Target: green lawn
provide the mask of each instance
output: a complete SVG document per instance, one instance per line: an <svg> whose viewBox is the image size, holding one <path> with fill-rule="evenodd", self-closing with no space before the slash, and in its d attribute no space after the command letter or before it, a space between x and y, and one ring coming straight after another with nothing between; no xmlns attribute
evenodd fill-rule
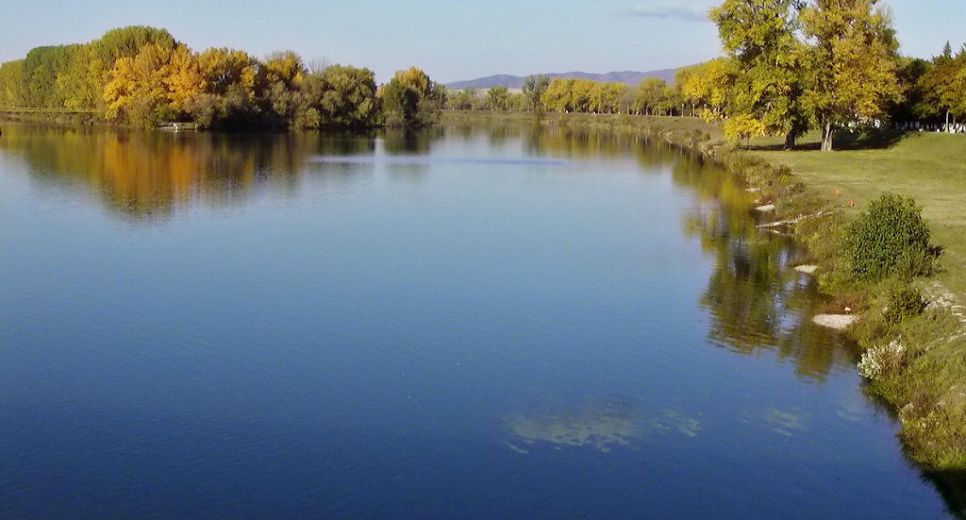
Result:
<svg viewBox="0 0 966 520"><path fill-rule="evenodd" d="M843 142L841 150L825 154L817 150L819 135L808 135L799 143L804 150L786 152L774 150L781 141L774 139L764 139L753 143L752 153L774 164L785 164L812 190L847 205L848 201L855 201L855 212L865 208L869 201L888 191L916 199L923 208L923 214L933 232L933 242L945 248L942 262L945 269L938 280L955 294L961 303L966 303L966 136L931 133L907 133L903 134L883 134L867 141ZM835 196L835 190L840 190L841 195Z"/></svg>

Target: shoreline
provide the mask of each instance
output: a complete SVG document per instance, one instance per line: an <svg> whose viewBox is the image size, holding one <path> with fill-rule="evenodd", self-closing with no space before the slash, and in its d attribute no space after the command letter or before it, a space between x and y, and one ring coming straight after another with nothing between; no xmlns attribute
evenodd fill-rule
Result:
<svg viewBox="0 0 966 520"><path fill-rule="evenodd" d="M571 114L548 113L537 119L533 113L500 113L481 111L444 111L443 122L468 123L478 121L533 124L631 133L658 139L722 166L729 174L738 176L750 191L755 192L766 211L757 211L773 220L764 227L777 227L792 234L811 256L808 267L819 280L821 293L831 300L824 314L840 316L826 319L863 349L863 360L857 367L864 381L862 389L888 406L901 428L898 434L907 455L927 472L939 476L959 474L966 465L966 358L960 353L966 351L966 319L960 311L962 304L933 276L898 284L922 290L928 303L920 316L903 320L899 325L889 325L882 315L885 296L897 286L894 280L862 285L835 279L835 265L838 260L835 244L849 222L861 209L816 192L816 186L808 186L789 166L773 164L745 150L739 150L726 141L719 125L688 117ZM886 362L888 369L877 371L868 368ZM952 487L966 487L957 481ZM821 186L823 193L832 187Z"/></svg>
<svg viewBox="0 0 966 520"><path fill-rule="evenodd" d="M933 277L916 279L911 285L922 290L930 302L921 315L891 327L881 315L886 294L896 286L883 283L866 285L844 284L834 279L836 255L834 244L852 215L860 211L822 194L832 191L823 185L819 194L787 166L773 164L744 150L737 150L724 139L720 126L691 117L572 114L545 114L537 120L534 113L499 113L483 111L442 111L442 122L459 124L490 123L537 124L544 128L606 131L656 139L715 164L737 177L749 192L754 192L758 202L748 209L769 220L758 228L792 235L808 251L807 274L818 278L821 293L830 300L821 314L840 316L828 319L865 351L857 369L864 378L863 389L887 405L901 427L899 435L908 456L930 473L960 472L966 465L966 355L966 318L960 301ZM113 126L88 113L25 113L16 121L55 126ZM0 111L0 121L9 120L7 112Z"/></svg>

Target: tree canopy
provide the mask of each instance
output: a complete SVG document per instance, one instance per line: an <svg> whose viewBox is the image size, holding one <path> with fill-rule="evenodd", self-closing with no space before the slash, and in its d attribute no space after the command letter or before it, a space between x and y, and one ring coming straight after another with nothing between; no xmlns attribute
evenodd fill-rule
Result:
<svg viewBox="0 0 966 520"><path fill-rule="evenodd" d="M31 50L24 59L0 64L0 106L14 108L89 110L99 113L106 119L127 124L149 126L165 121L191 121L208 128L268 127L273 128L367 128L403 120L405 126L424 126L435 122L445 91L415 67L397 74L395 86L387 85L383 92L395 97L388 101L380 97L372 70L341 65L320 65L309 70L300 56L290 51L276 52L261 60L241 50L214 47L196 53L163 30L140 25L110 30L101 38L85 44L43 47Z"/></svg>

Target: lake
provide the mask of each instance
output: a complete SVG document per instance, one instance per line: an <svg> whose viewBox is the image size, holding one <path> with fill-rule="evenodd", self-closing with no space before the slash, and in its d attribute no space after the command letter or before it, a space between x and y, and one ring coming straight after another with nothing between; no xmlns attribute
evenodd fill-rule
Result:
<svg viewBox="0 0 966 520"><path fill-rule="evenodd" d="M902 454L893 417L863 393L854 345L810 322L823 305L810 278L791 269L803 254L786 238L757 230L751 195L721 170L678 150L630 136L552 128L447 125L414 135L320 136L315 134L235 135L45 128L4 124L0 150L0 519L376 518L465 519L567 518L902 519L951 517L937 481L925 475Z"/></svg>

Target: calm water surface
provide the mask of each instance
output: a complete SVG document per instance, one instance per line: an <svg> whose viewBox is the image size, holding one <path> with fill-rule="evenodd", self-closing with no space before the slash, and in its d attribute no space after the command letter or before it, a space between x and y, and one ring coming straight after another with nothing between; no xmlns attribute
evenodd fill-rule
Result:
<svg viewBox="0 0 966 520"><path fill-rule="evenodd" d="M0 147L0 519L417 518L421 519L704 518L945 518L949 514L936 485L903 457L890 415L863 396L850 345L809 324L818 307L810 280L788 268L799 256L791 243L755 230L746 193L715 169L674 151L627 137L522 128L448 127L409 137L233 136L42 129L6 124Z"/></svg>

